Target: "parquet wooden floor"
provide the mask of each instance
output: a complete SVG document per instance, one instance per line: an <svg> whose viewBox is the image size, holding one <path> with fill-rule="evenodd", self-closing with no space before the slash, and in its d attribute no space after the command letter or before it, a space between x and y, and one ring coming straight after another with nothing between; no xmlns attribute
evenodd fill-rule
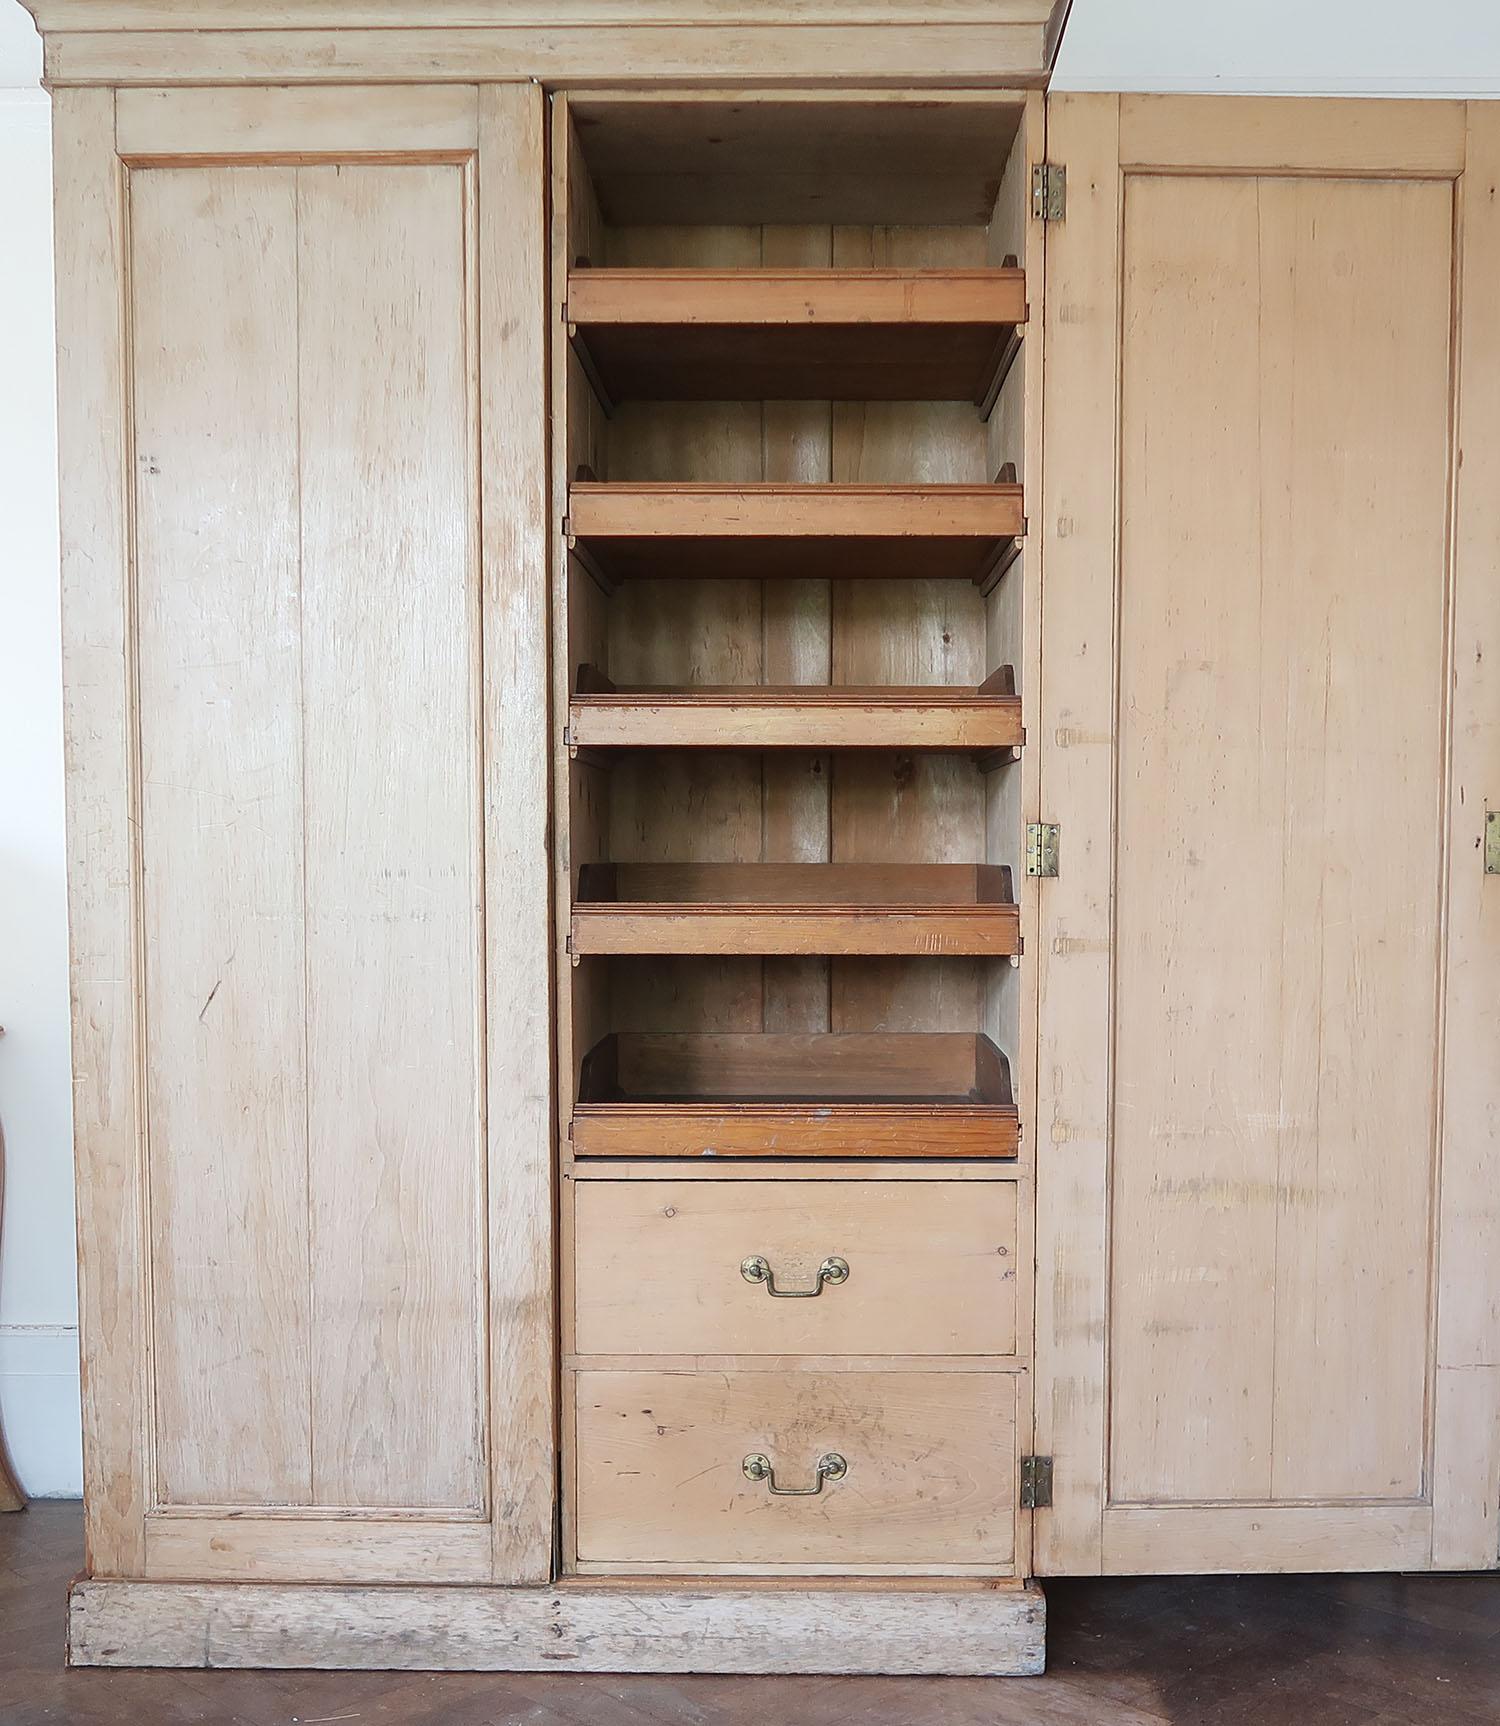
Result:
<svg viewBox="0 0 1500 1726"><path fill-rule="evenodd" d="M1413 1726L1493 1726L1500 1721L1500 1575L1437 1577L1130 1579L1050 1583L1049 1674L1033 1680L626 1677L120 1671L67 1671L62 1664L66 1587L82 1561L81 1514L76 1503L37 1503L26 1513L0 1517L0 1726L454 1726Z"/></svg>

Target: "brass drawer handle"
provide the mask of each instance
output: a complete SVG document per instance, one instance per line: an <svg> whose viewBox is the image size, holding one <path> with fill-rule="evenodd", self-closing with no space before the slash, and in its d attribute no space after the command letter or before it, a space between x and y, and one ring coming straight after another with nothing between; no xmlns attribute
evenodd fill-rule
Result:
<svg viewBox="0 0 1500 1726"><path fill-rule="evenodd" d="M742 1277L749 1283L763 1283L773 1298L814 1298L822 1294L825 1284L841 1284L851 1276L847 1261L833 1255L824 1259L818 1269L814 1288L802 1290L781 1289L776 1287L774 1274L767 1260L762 1255L753 1255L743 1260L740 1268Z"/></svg>
<svg viewBox="0 0 1500 1726"><path fill-rule="evenodd" d="M766 1482L771 1494L781 1496L813 1496L822 1492L825 1481L842 1480L848 1474L848 1465L845 1458L837 1453L827 1453L819 1457L815 1465L815 1480L812 1486L794 1488L777 1485L772 1463L764 1454L754 1453L743 1458L742 1470L746 1478L753 1482Z"/></svg>

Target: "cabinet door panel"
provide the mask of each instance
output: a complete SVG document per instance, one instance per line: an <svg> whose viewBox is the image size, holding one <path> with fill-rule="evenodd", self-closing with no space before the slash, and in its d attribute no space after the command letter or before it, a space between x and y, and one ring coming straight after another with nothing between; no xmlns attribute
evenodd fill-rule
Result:
<svg viewBox="0 0 1500 1726"><path fill-rule="evenodd" d="M132 531L114 568L103 544L70 545L72 700L99 674L88 637L117 605L128 677L113 687L128 750L124 805L84 813L127 822L126 872L85 876L75 813L74 893L84 913L123 899L139 991L111 1033L131 1042L138 1173L81 1113L83 1275L140 1302L143 1338L85 1320L99 1472L140 1478L141 1528L110 1527L104 1574L537 1580L550 1573L552 1476L548 1210L545 638L535 622L545 591L541 94L520 89L455 95L338 91L324 101L267 91L216 116L185 96L186 146L175 159L173 93L155 92L140 160L90 134L68 139L75 104L59 109L61 147L120 237L61 316L63 342L114 300L125 413L113 469L66 426L89 485L121 488ZM142 1385L139 1416L110 1421L132 1384ZM509 821L505 845L488 843L492 814Z"/></svg>
<svg viewBox="0 0 1500 1726"><path fill-rule="evenodd" d="M465 348L464 187L458 166L149 168L133 176L131 208L144 863L154 1328L166 1368L157 1378L156 1429L161 1503L301 1503L480 1510L483 1504L479 1214L481 978L470 386ZM224 1432L282 1434L278 1469L248 1475ZM173 1113L186 1074L196 1111Z"/></svg>
<svg viewBox="0 0 1500 1726"><path fill-rule="evenodd" d="M1353 141L1378 131L1379 108L1225 102L1226 127L1189 135L1203 104L1127 98L1055 98L1049 144L1079 195L1049 239L1043 761L1045 811L1064 828L1064 872L1043 888L1039 1137L1067 1167L1040 1171L1039 1370L1038 1447L1055 1453L1056 1511L1037 1520L1039 1570L1394 1568L1432 1563L1441 1267L1443 1180L1464 1191L1473 1169L1442 1144L1443 992L1484 938L1474 916L1455 917L1447 863L1474 868L1444 830L1479 826L1455 777L1451 736L1479 718L1470 693L1453 689L1453 619L1484 574L1450 547L1461 272L1495 216L1463 204L1465 130L1448 108L1391 107L1382 149L1401 138L1411 168L1351 162Z"/></svg>

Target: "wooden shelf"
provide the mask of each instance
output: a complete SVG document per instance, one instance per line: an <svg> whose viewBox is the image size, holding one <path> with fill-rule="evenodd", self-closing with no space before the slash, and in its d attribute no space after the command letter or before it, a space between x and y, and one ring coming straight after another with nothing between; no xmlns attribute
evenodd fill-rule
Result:
<svg viewBox="0 0 1500 1726"><path fill-rule="evenodd" d="M585 666L569 710L568 744L575 749L675 748L686 749L822 749L845 748L988 752L1018 748L1025 739L1011 667L1003 667L976 690L945 687L705 686L665 688L617 687Z"/></svg>
<svg viewBox="0 0 1500 1726"><path fill-rule="evenodd" d="M888 486L817 484L609 484L584 480L570 486L567 544L605 586L628 579L673 577L774 578L966 577L982 584L1004 562L1025 526L1019 483Z"/></svg>
<svg viewBox="0 0 1500 1726"><path fill-rule="evenodd" d="M995 865L704 864L596 864L583 867L572 913L570 947L574 957L597 954L936 955L1011 955L1020 951L1018 912L1012 898L1009 868Z"/></svg>
<svg viewBox="0 0 1500 1726"><path fill-rule="evenodd" d="M571 1125L572 1150L577 1157L636 1158L678 1157L1007 1158L1016 1156L1019 1132L1006 1057L987 1036L966 1033L916 1034L704 1035L611 1035L595 1046L584 1059Z"/></svg>
<svg viewBox="0 0 1500 1726"><path fill-rule="evenodd" d="M1017 268L975 269L582 269L568 277L567 317L570 337L605 407L624 400L966 400L988 410L1017 348L1027 313L1024 272Z"/></svg>

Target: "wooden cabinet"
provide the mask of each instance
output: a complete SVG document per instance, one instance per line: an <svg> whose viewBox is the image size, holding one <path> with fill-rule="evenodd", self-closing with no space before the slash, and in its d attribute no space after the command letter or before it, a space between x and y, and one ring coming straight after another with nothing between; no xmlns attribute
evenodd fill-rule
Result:
<svg viewBox="0 0 1500 1726"><path fill-rule="evenodd" d="M1500 886L1483 874L1487 809L1500 800L1497 414L1500 120L1486 105L1043 97L1042 5L944 0L908 23L847 7L532 7L181 6L174 0L39 0L55 106L71 894L89 1557L72 1609L76 1661L758 1671L1038 1671L1044 1575L1158 1570L1485 1567L1497 1560Z"/></svg>

